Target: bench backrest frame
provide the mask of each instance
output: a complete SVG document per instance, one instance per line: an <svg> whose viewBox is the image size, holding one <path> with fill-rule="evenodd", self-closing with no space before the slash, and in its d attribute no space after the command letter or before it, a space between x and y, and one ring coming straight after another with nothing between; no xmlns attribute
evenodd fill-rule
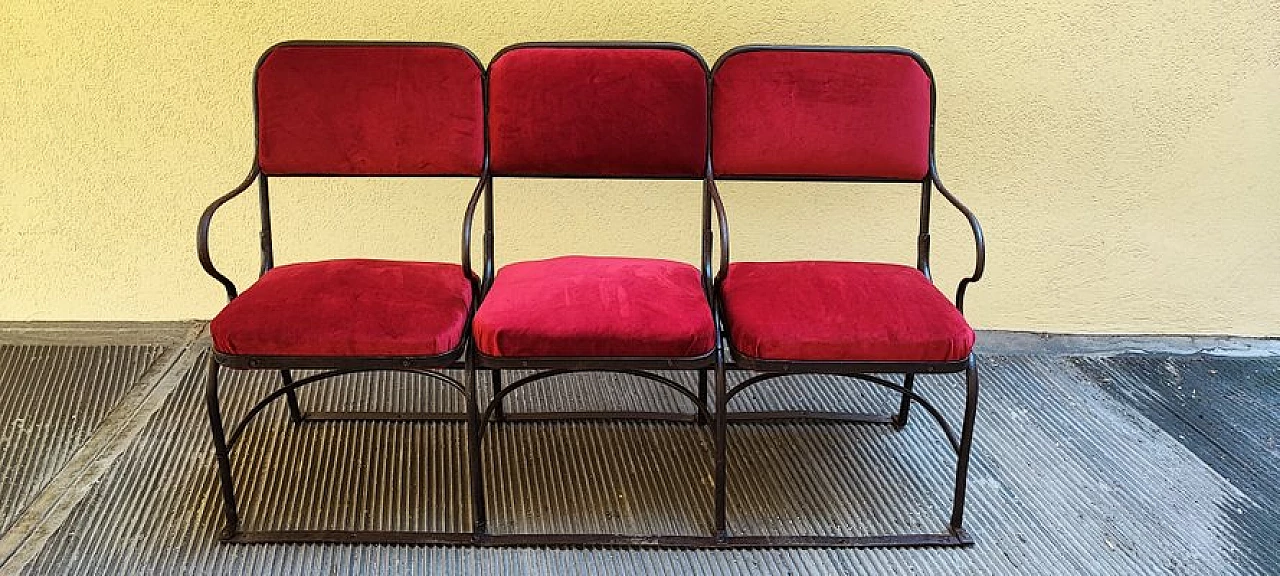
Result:
<svg viewBox="0 0 1280 576"><path fill-rule="evenodd" d="M494 225L493 218L492 182L494 178L573 179L614 180L682 180L703 182L703 225L700 255L704 289L710 303L712 296L711 261L711 226L710 213L713 203L714 188L711 181L709 164L711 139L710 67L699 53L687 45L667 42L615 41L569 41L565 42L527 42L510 45L500 50L492 57L486 70L486 92L490 98L486 100L486 125L490 146L496 139L493 134L492 87L495 65L513 53L526 50L645 50L674 51L690 57L701 69L701 78L704 88L704 99L702 129L705 133L698 160L700 168L685 174L629 172L614 172L588 173L577 171L509 170L501 166L502 158L491 164L487 177L489 181L483 196L485 207L485 263L481 284L481 299L491 284L495 273L493 250ZM473 197L473 205L468 208L463 228L469 230L472 224L475 201ZM469 242L463 249L469 254Z"/></svg>
<svg viewBox="0 0 1280 576"><path fill-rule="evenodd" d="M936 178L935 156L936 96L936 84L934 76L926 61L916 52L901 47L854 46L774 45L756 44L736 47L723 54L712 67L711 78L711 96L713 120L712 139L709 156L713 181L767 181L867 183L913 183L921 186L916 268L931 278L929 264L929 226L932 184ZM927 169L921 178L872 177L811 174L769 174L747 175L718 174L715 168L715 147L716 129L714 122L717 75L727 62L738 56L760 52L860 54L883 54L910 57L921 69L929 81L929 114L927 144Z"/></svg>
<svg viewBox="0 0 1280 576"><path fill-rule="evenodd" d="M292 178L309 177L416 178L478 178L477 191L484 185L488 173L490 149L488 133L488 93L487 70L479 58L469 49L461 45L444 42L291 40L273 45L262 54L255 65L252 81L254 128L254 170L257 174L260 212L261 265L259 276L274 268L274 254L270 207L269 178L274 177ZM467 57L476 68L480 92L479 129L482 148L480 162L475 170L428 170L391 172L385 171L293 171L270 173L261 167L263 121L260 100L261 77L263 68L271 56L282 49L299 48L438 48L456 52ZM467 265L468 276L475 278Z"/></svg>

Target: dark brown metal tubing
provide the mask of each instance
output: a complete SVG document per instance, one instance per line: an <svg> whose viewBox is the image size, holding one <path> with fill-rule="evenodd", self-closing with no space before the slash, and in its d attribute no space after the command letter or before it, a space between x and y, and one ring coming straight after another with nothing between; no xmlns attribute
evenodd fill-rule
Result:
<svg viewBox="0 0 1280 576"><path fill-rule="evenodd" d="M953 429L938 409L928 400L903 386L869 374L853 373L828 373L831 375L855 379L875 384L900 393L906 398L917 403L930 414L940 428L955 451L959 452L960 444ZM749 387L764 381L790 375L785 373L764 373L747 379L728 391L726 400L731 400L734 396ZM861 423L865 420L853 420Z"/></svg>
<svg viewBox="0 0 1280 576"><path fill-rule="evenodd" d="M964 308L964 298L968 285L981 279L985 268L986 252L985 241L982 229L976 215L945 187L936 172L936 168L931 157L930 164L930 173L939 193L964 215L970 226L975 240L976 258L974 270L970 276L961 280L958 285L955 300L957 308L962 312Z"/></svg>
<svg viewBox="0 0 1280 576"><path fill-rule="evenodd" d="M715 179L719 181L752 181L775 182L821 182L844 183L888 183L915 184L920 183L921 179L908 179L873 177L854 177L794 174L780 175L734 175L716 174Z"/></svg>
<svg viewBox="0 0 1280 576"><path fill-rule="evenodd" d="M870 424L889 424L893 422L893 416L882 414L794 410L790 411L765 411L731 412L726 416L730 423L758 423L784 421L788 422L805 421L851 423Z"/></svg>
<svg viewBox="0 0 1280 576"><path fill-rule="evenodd" d="M461 265L467 278L473 282L473 308L477 305L480 295L479 289L482 284L479 277L474 272L472 262L472 230L475 210L481 199L485 194L489 180L486 176L482 176L472 193L465 211L462 232L462 242ZM488 257L484 265L488 266ZM487 157L486 159L486 171L487 169Z"/></svg>
<svg viewBox="0 0 1280 576"><path fill-rule="evenodd" d="M714 179L709 177L707 181L707 190L716 213L720 234L720 256L719 269L714 279L714 285L718 286L722 283L730 265L730 253L729 226L724 206ZM708 161L708 172L712 169Z"/></svg>
<svg viewBox="0 0 1280 576"><path fill-rule="evenodd" d="M420 376L440 382L460 392L464 392L464 383L455 378L431 369L413 368L343 368L315 374L291 383L290 388L295 389L323 380L340 376L372 372L398 372Z"/></svg>
<svg viewBox="0 0 1280 576"><path fill-rule="evenodd" d="M223 541L242 544L299 543L377 544L426 545L448 545L452 546L473 544L476 537L471 533L370 531L303 530L299 531L251 531L241 532Z"/></svg>
<svg viewBox="0 0 1280 576"><path fill-rule="evenodd" d="M484 194L485 214L484 225L485 225L483 253L485 259L483 267L481 289L482 295L487 294L488 289L492 286L495 275L495 215L493 185L493 180L491 176L486 176L487 184Z"/></svg>
<svg viewBox="0 0 1280 576"><path fill-rule="evenodd" d="M374 371L375 369L352 368L348 369L334 370L310 376L290 383L270 393L251 408L234 428L229 439L228 446L233 447L244 430L263 409L279 398L294 390L322 380L344 375ZM442 374L432 373L414 369L389 369L389 371L397 371L428 376L445 383L456 390L465 393L463 384L454 379Z"/></svg>
<svg viewBox="0 0 1280 576"><path fill-rule="evenodd" d="M709 393L708 384L708 372L706 369L698 371L698 404L706 407ZM696 421L699 425L703 425L707 424L707 417L704 411L699 411Z"/></svg>
<svg viewBox="0 0 1280 576"><path fill-rule="evenodd" d="M702 356L682 358L642 357L495 357L476 352L477 367L487 368L532 369L582 371L607 371L621 366L635 370L692 370L712 367L715 363L715 354L714 350Z"/></svg>
<svg viewBox="0 0 1280 576"><path fill-rule="evenodd" d="M264 174L259 177L260 238L260 276L274 267L274 259L268 181L268 177Z"/></svg>
<svg viewBox="0 0 1280 576"><path fill-rule="evenodd" d="M287 389L286 396L287 406L291 421L296 424L304 422L304 416L300 408L296 392L292 385L294 382L291 370L281 370L280 373L283 385L282 387Z"/></svg>
<svg viewBox="0 0 1280 576"><path fill-rule="evenodd" d="M702 223L700 253L700 270L702 277L702 286L709 304L714 301L714 288L710 279L714 276L711 266L711 256L714 240L711 225L711 202L709 190L710 178L705 178L704 187L701 218L702 216ZM706 171L709 175L711 171L708 166Z"/></svg>
<svg viewBox="0 0 1280 576"><path fill-rule="evenodd" d="M223 540L232 537L239 530L239 519L230 463L229 446L226 439L219 399L218 382L219 365L212 357L209 362L206 390L206 401L217 463L226 524L222 534Z"/></svg>
<svg viewBox="0 0 1280 576"><path fill-rule="evenodd" d="M574 373L580 371L569 369L552 369L530 375L510 383L497 392L480 415L478 435L482 438L491 418L501 405L506 396L527 385L554 377ZM706 415L706 405L698 405L698 397L675 381L658 375L638 370L616 368L614 369L593 369L589 371L611 373L626 374L650 380L678 393L697 405L697 413ZM509 414L507 419L519 419L515 414ZM632 416L641 414L632 412Z"/></svg>
<svg viewBox="0 0 1280 576"><path fill-rule="evenodd" d="M306 423L343 422L462 422L467 420L466 415L462 413L446 412L393 412L375 411L353 412L334 412L314 411L304 413L303 418Z"/></svg>
<svg viewBox="0 0 1280 576"><path fill-rule="evenodd" d="M967 487L967 477L973 438L979 391L979 383L978 370L975 357L970 354L966 376L966 402L960 444L957 450L957 460L955 490L953 501L953 507L949 526L953 533L962 534L964 510Z"/></svg>
<svg viewBox="0 0 1280 576"><path fill-rule="evenodd" d="M197 229L197 256L203 268L207 274L223 285L229 301L233 300L238 294L236 287L230 279L216 269L211 258L208 245L208 237L213 216L222 205L241 194L250 187L259 174L259 169L255 160L244 180L231 191L216 199L208 206L202 214Z"/></svg>
<svg viewBox="0 0 1280 576"><path fill-rule="evenodd" d="M685 413L671 412L621 411L541 411L506 413L500 422L494 414L493 421L512 424L536 422L569 422L624 421L685 423L698 423L698 416ZM305 423L340 422L462 422L467 420L465 413L442 412L392 412L374 411L352 412L333 412L316 411L303 413ZM849 421L840 414L833 418L826 418L820 413L814 413L813 417L807 419ZM802 412L778 414L796 414L795 418L806 419ZM761 421L774 419L766 412ZM738 421L735 414L730 414L731 421ZM780 416L776 419L786 419ZM756 413L742 413L748 415ZM743 420L754 421L748 418Z"/></svg>
<svg viewBox="0 0 1280 576"><path fill-rule="evenodd" d="M480 540L487 532L487 523L481 447L483 430L478 409L478 388L476 384L476 371L474 362L475 352L469 348L465 356L466 367L464 372L468 435L468 455L470 474L469 474L472 505L472 525L473 541Z"/></svg>
<svg viewBox="0 0 1280 576"><path fill-rule="evenodd" d="M728 350L734 361L728 368L738 370L743 369L761 372L782 372L796 374L878 374L926 373L931 374L964 372L967 363L963 360L951 362L863 362L767 360L754 358L744 354L729 345Z"/></svg>
<svg viewBox="0 0 1280 576"><path fill-rule="evenodd" d="M212 353L222 366L235 369L308 369L321 370L340 369L379 370L459 368L454 364L462 355L463 347L461 343L457 348L447 353L435 356L403 357L335 357L263 356L226 354L215 350Z"/></svg>
<svg viewBox="0 0 1280 576"><path fill-rule="evenodd" d="M793 373L760 373L743 381L729 389L727 396L730 401L739 393L750 387L763 382L780 378L797 375ZM870 374L850 373L833 373L828 375L859 380L875 384L900 390L902 388L896 384Z"/></svg>
<svg viewBox="0 0 1280 576"><path fill-rule="evenodd" d="M472 545L495 548L519 547L580 548L718 549L791 548L839 548L960 547L973 545L972 537L962 531L956 534L907 534L872 536L733 536L721 539L708 536L684 535L558 534L507 534L485 535L478 538L469 533L427 532L338 531L318 530L314 531L258 531L237 533L225 541L242 544L299 543L373 544L444 546Z"/></svg>
<svg viewBox="0 0 1280 576"><path fill-rule="evenodd" d="M904 382L903 387L907 393L902 394L898 412L893 418L892 423L899 428L904 427L908 421L910 408L912 399L910 393L913 392L914 384L915 374L909 373L904 375Z"/></svg>
<svg viewBox="0 0 1280 576"><path fill-rule="evenodd" d="M716 547L722 548L882 548L905 547L957 547L973 545L973 541L969 536L962 532L954 534L909 534L843 537L837 536L731 536Z"/></svg>
<svg viewBox="0 0 1280 576"><path fill-rule="evenodd" d="M926 179L922 183L919 223L919 229L917 243L917 269L932 281L930 262L931 239L930 232L931 200L931 179Z"/></svg>
<svg viewBox="0 0 1280 576"><path fill-rule="evenodd" d="M554 411L550 412L507 412L503 423L510 424L526 422L569 422L614 421L666 422L675 423L698 423L698 415L670 412L620 411Z"/></svg>
<svg viewBox="0 0 1280 576"><path fill-rule="evenodd" d="M571 370L560 369L541 372L518 380L504 387L495 393L485 408L480 412L477 426L473 430L472 434L482 440L490 419L506 395L527 384L560 375L571 373Z"/></svg>
<svg viewBox="0 0 1280 576"><path fill-rule="evenodd" d="M723 351L718 349L716 357L715 374L715 395L716 403L714 433L715 452L714 459L714 536L717 542L723 542L728 537L727 522L727 401L728 401L726 372L723 360Z"/></svg>
<svg viewBox="0 0 1280 576"><path fill-rule="evenodd" d="M939 534L911 534L876 536L734 536L722 538L702 536L665 535L643 536L608 534L502 534L487 537L481 544L489 547L536 546L562 547L649 548L694 549L794 548L876 548L899 547L952 547L969 545L973 542L965 535Z"/></svg>
<svg viewBox="0 0 1280 576"><path fill-rule="evenodd" d="M532 48L590 48L671 50L683 52L694 58L705 71L709 72L709 68L705 60L698 52L688 45L672 42L644 41L606 41L537 41L516 43L502 48L491 58L488 69L492 69L494 63L507 53L514 50Z"/></svg>
<svg viewBox="0 0 1280 576"><path fill-rule="evenodd" d="M491 384L493 397L497 397L500 393L503 387L502 378L502 371L499 369L494 369L490 371L491 377ZM503 403L499 401L494 415L494 419L499 422L503 422L506 417Z"/></svg>

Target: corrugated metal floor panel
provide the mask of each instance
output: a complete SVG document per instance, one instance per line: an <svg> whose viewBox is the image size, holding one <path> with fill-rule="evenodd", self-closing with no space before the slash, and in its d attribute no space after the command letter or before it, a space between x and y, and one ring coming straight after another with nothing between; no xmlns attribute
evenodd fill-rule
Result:
<svg viewBox="0 0 1280 576"><path fill-rule="evenodd" d="M1203 461L1241 490L1244 496L1226 504L1225 514L1234 516L1231 539L1242 548L1252 564L1280 572L1280 362L1261 362L1255 359L1206 356L1156 356L1132 355L1105 359L1081 358L1072 360L1107 391L1135 407L1144 416L1175 437Z"/></svg>
<svg viewBox="0 0 1280 576"><path fill-rule="evenodd" d="M139 378L162 351L160 346L100 346L0 345L0 534L9 529L40 490L64 467L79 448L94 432L126 393L139 383Z"/></svg>
<svg viewBox="0 0 1280 576"><path fill-rule="evenodd" d="M177 573L690 574L827 573L1032 574L1219 574L1276 572L1273 558L1250 553L1253 543L1236 510L1251 497L1150 418L1096 383L1070 356L984 355L983 387L966 525L978 542L970 549L842 550L752 550L486 549L373 545L224 545L215 541L222 516L202 399L204 362L196 362L162 408L26 568L27 574ZM457 424L290 423L278 405L253 425L233 455L247 528L458 530L469 523L463 426ZM704 530L710 521L711 437L694 425L621 423L523 424L496 425L484 442L490 516L495 531L557 530L682 533ZM940 531L946 522L953 458L945 441L920 410L906 429L830 424L734 425L731 435L730 522L739 532L857 534L883 530ZM302 395L307 408L442 409L452 406L438 385L398 374L351 377L307 389ZM554 398L573 398L575 408L679 409L675 395L629 377L588 374L530 386L511 409L551 406ZM888 394L844 381L805 377L771 383L744 395L740 407L889 408L896 404ZM223 388L227 412L237 416L270 387L270 374L230 373ZM948 414L959 414L962 386L959 376L923 377L918 386ZM1252 359L1274 369L1277 359Z"/></svg>

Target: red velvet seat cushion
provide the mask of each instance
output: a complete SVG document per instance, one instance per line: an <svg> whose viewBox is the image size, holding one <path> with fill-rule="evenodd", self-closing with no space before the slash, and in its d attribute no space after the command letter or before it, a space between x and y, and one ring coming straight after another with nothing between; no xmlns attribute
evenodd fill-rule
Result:
<svg viewBox="0 0 1280 576"><path fill-rule="evenodd" d="M953 361L967 358L974 344L975 335L960 312L915 268L892 264L848 262L799 261L795 262L732 263L723 285L724 308L732 344L736 351L757 359L817 361Z"/></svg>
<svg viewBox="0 0 1280 576"><path fill-rule="evenodd" d="M535 45L510 49L497 56L489 68L489 117L492 168L497 175L677 177L701 178L705 170L707 138L707 82L705 65L696 54L669 47L556 47Z"/></svg>
<svg viewBox="0 0 1280 576"><path fill-rule="evenodd" d="M272 269L230 303L215 317L210 326L216 351L237 355L341 357L437 356L452 351L461 343L471 302L471 287L459 265L358 259L291 264Z"/></svg>
<svg viewBox="0 0 1280 576"><path fill-rule="evenodd" d="M573 256L511 264L501 269L473 321L473 332L479 352L496 357L700 357L710 352L714 346L715 334L711 311L703 291L698 270L689 264L652 259Z"/></svg>
<svg viewBox="0 0 1280 576"><path fill-rule="evenodd" d="M256 87L260 167L265 174L384 175L478 175L482 168L484 149L484 110L481 66L469 52L457 46L356 44L352 45L285 44L272 49L264 58L257 72Z"/></svg>
<svg viewBox="0 0 1280 576"><path fill-rule="evenodd" d="M712 79L713 165L717 176L801 176L921 180L928 171L932 112L931 79L921 65L910 55L898 53L770 49L735 53L721 61Z"/></svg>

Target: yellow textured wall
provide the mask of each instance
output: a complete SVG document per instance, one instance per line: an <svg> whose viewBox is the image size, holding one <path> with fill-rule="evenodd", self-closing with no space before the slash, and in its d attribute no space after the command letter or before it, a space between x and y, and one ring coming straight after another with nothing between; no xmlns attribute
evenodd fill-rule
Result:
<svg viewBox="0 0 1280 576"><path fill-rule="evenodd" d="M220 288L200 271L192 248L197 215L209 201L241 180L253 149L249 78L260 51L285 38L454 41L471 47L484 61L508 42L563 39L653 39L688 43L712 61L732 45L751 42L903 45L920 51L935 68L939 97L938 157L942 175L982 218L990 239L989 276L971 291L970 316L979 327L1046 331L1280 334L1280 5L1273 1L985 2L670 0L564 3L530 0L430 2L396 0L243 2L186 0L0 2L0 320L207 319L223 303ZM698 185L528 181L498 183L499 254L503 260L591 251L696 259ZM470 185L462 182L297 180L275 186L278 261L357 255L455 260L461 208ZM829 185L725 184L736 259L811 257L912 260L915 195L912 188ZM256 263L254 204L248 195L216 220L215 258L240 281L251 280ZM958 215L936 207L936 272L948 289L970 267L971 247Z"/></svg>

